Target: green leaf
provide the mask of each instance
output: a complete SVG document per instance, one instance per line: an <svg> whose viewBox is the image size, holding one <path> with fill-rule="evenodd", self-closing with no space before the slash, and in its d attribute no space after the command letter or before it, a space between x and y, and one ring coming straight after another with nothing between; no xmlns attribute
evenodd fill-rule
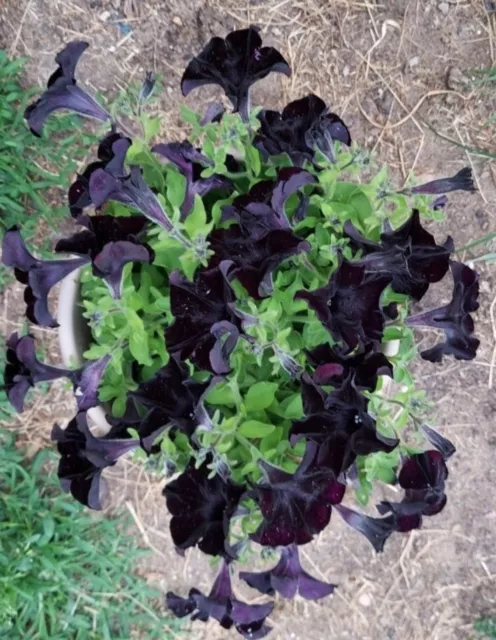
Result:
<svg viewBox="0 0 496 640"><path fill-rule="evenodd" d="M199 195L195 195L194 206L186 218L184 226L190 238L194 239L196 237L200 235L206 236L212 226L207 224L207 218L203 200Z"/></svg>
<svg viewBox="0 0 496 640"><path fill-rule="evenodd" d="M248 412L249 411L259 411L268 408L272 403L274 401L275 393L279 385L277 383L265 382L259 382L251 386L244 399L244 404Z"/></svg>
<svg viewBox="0 0 496 640"><path fill-rule="evenodd" d="M134 310L128 308L126 311L126 317L130 326L129 341L129 350L138 363L149 366L153 364L149 351L148 338L143 321Z"/></svg>
<svg viewBox="0 0 496 640"><path fill-rule="evenodd" d="M284 412L284 417L288 419L294 420L302 418L304 414L303 407L302 398L299 393L293 396L285 407Z"/></svg>
<svg viewBox="0 0 496 640"><path fill-rule="evenodd" d="M234 406L235 402L232 387L227 383L223 382L218 384L210 390L205 399L207 403L214 405Z"/></svg>
<svg viewBox="0 0 496 640"><path fill-rule="evenodd" d="M144 134L146 141L150 140L158 134L160 130L160 118L156 117L150 117L145 114L142 118L142 122L143 126Z"/></svg>
<svg viewBox="0 0 496 640"><path fill-rule="evenodd" d="M183 202L185 197L186 187L186 178L177 171L170 169L167 174L167 198L172 207L179 209Z"/></svg>
<svg viewBox="0 0 496 640"><path fill-rule="evenodd" d="M239 434L247 438L254 439L262 438L270 434L275 430L275 426L271 424L264 423L256 420L249 420L242 423L239 428L238 431Z"/></svg>
<svg viewBox="0 0 496 640"><path fill-rule="evenodd" d="M260 152L253 146L249 146L245 148L245 159L247 167L251 168L252 173L256 176L260 175L261 167L261 161Z"/></svg>

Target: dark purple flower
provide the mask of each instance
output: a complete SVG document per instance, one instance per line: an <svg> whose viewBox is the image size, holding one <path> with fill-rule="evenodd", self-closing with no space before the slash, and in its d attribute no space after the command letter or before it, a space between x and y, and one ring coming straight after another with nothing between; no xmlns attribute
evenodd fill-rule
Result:
<svg viewBox="0 0 496 640"><path fill-rule="evenodd" d="M8 398L10 402L17 412L22 413L24 409L24 400L29 389L37 383L51 381L63 377L70 377L73 372L41 363L36 356L34 338L30 335L20 337L16 331L7 340L6 362L4 374L4 383Z"/></svg>
<svg viewBox="0 0 496 640"><path fill-rule="evenodd" d="M394 503L387 501L382 501L377 507L381 514L391 513L394 519L396 531L405 532L422 527L422 516L432 516L437 514L446 506L445 481L449 475L442 452L431 450L423 453L412 455L404 461L398 477L399 486L406 491L401 503Z"/></svg>
<svg viewBox="0 0 496 640"><path fill-rule="evenodd" d="M35 258L28 250L17 227L13 227L5 233L2 246L2 261L4 265L14 268L16 279L23 284L28 285L25 290L24 298L27 305L26 315L31 322L40 326L49 327L56 327L57 323L51 314L48 307L48 297L50 289L73 271L87 264L88 258L81 258L65 260L56 260L46 261Z"/></svg>
<svg viewBox="0 0 496 640"><path fill-rule="evenodd" d="M315 177L305 170L295 167L283 167L279 172L275 181L266 180L255 184L248 193L237 197L232 204L223 207L222 217L223 221L235 219L246 234L250 235L255 239L260 239L269 231L292 228L285 213L285 203L290 196L306 185L315 183Z"/></svg>
<svg viewBox="0 0 496 640"><path fill-rule="evenodd" d="M368 400L355 386L351 373L340 387L328 394L314 382L308 374L302 374L301 384L305 417L293 422L289 435L292 445L304 438L319 444L317 459L318 464L330 469L336 477L348 469L358 455L366 455L377 451L391 452L397 445L399 440L386 437L377 432L375 420L367 412Z"/></svg>
<svg viewBox="0 0 496 640"><path fill-rule="evenodd" d="M378 381L378 377L382 375L393 376L393 366L384 354L375 351L373 345L369 344L361 351L352 355L346 355L334 348L329 344L322 344L307 353L308 360L316 368L313 378L318 385L325 385L330 384L338 388L352 373L356 389L362 389L375 390Z"/></svg>
<svg viewBox="0 0 496 640"><path fill-rule="evenodd" d="M224 374L230 370L229 357L236 344L240 330L240 320L231 309L230 303L234 302L235 297L226 277L226 265L222 264L217 268L197 272L194 282L189 282L176 271L169 276L171 309L176 321L165 332L168 352L174 357L184 360L189 359L200 369L212 371L217 374ZM222 340L227 334L227 340Z"/></svg>
<svg viewBox="0 0 496 640"><path fill-rule="evenodd" d="M93 171L89 178L89 195L94 206L98 208L110 199L134 207L150 220L162 227L169 232L175 232L175 228L162 207L158 199L143 178L141 169L137 166L131 166L129 175L119 177L109 171L108 166L104 169L98 168Z"/></svg>
<svg viewBox="0 0 496 640"><path fill-rule="evenodd" d="M256 27L250 26L249 28L235 31L228 34L225 39L218 37L212 38L200 54L189 63L183 75L181 82L182 93L185 97L193 90L201 86L212 84L217 84L224 90L235 111L239 111L246 120L249 115L249 91L252 84L264 78L272 72L280 72L290 77L291 71L288 64L278 51L271 47L263 47L261 38Z"/></svg>
<svg viewBox="0 0 496 640"><path fill-rule="evenodd" d="M281 115L278 111L264 110L257 115L262 125L254 140L254 144L266 156L278 155L286 152L296 165L301 166L305 160L312 161L317 149L327 156L332 163L334 159L333 141L337 140L348 146L352 143L349 130L341 119L335 113L329 113L325 102L315 95L310 95L286 105Z"/></svg>
<svg viewBox="0 0 496 640"><path fill-rule="evenodd" d="M5 388L10 402L20 414L23 410L24 400L29 389L39 383L51 381L66 376L73 384L79 411L90 409L98 404L97 391L100 382L111 356L106 356L97 360L86 363L82 368L75 370L70 370L45 364L39 361L36 356L34 339L30 335L19 337L17 332L11 335L7 342L6 364L4 375Z"/></svg>
<svg viewBox="0 0 496 640"><path fill-rule="evenodd" d="M67 375L73 383L78 411L86 411L91 408L97 406L99 402L98 397L98 388L108 365L111 359L111 355L109 354L98 359L89 361L81 368L71 372Z"/></svg>
<svg viewBox="0 0 496 640"><path fill-rule="evenodd" d="M138 100L140 103L148 99L151 95L154 89L156 82L156 77L154 77L153 73L149 71L145 72L145 77L140 88L138 96Z"/></svg>
<svg viewBox="0 0 496 640"><path fill-rule="evenodd" d="M338 504L344 496L345 486L334 479L333 475L329 470L316 466L317 445L312 442L307 442L305 454L299 466L293 474L286 472L263 461L259 462L265 474L265 480L255 486L253 492L264 519L256 533L250 537L263 546L286 546L292 544L306 544L325 528L330 521L332 505Z"/></svg>
<svg viewBox="0 0 496 640"><path fill-rule="evenodd" d="M89 184L92 173L98 169L105 169L117 178L124 178L127 174L124 164L127 152L132 143L131 139L124 136L112 130L100 143L98 149L98 161L93 162L86 167L82 174L78 174L77 178L69 189L68 194L69 207L71 214L75 219L79 218L85 209L93 204L89 192Z"/></svg>
<svg viewBox="0 0 496 640"><path fill-rule="evenodd" d="M89 257L92 264L93 274L104 279L114 298L119 299L122 294L122 277L124 266L130 262L152 262L155 254L149 245L141 241L148 221L144 216L118 217L106 215L80 217L80 223L88 228L83 231L79 232L68 238L60 240L55 247L56 252L70 253Z"/></svg>
<svg viewBox="0 0 496 640"><path fill-rule="evenodd" d="M37 136L41 136L46 118L54 111L65 109L72 111L81 115L91 117L105 122L111 118L110 114L91 96L87 92L77 85L75 78L75 71L79 58L90 44L83 41L72 41L63 50L58 53L55 59L59 67L50 77L47 84L47 89L36 102L26 108L24 115L32 132Z"/></svg>
<svg viewBox="0 0 496 640"><path fill-rule="evenodd" d="M213 268L224 261L230 263L229 280L236 279L243 285L250 295L256 299L267 297L273 291L272 275L276 268L287 258L310 249L309 243L296 235L288 229L276 229L265 233L265 235L256 239L236 224L226 229L217 229L211 232L207 239L214 253L209 263L209 268Z"/></svg>
<svg viewBox="0 0 496 640"><path fill-rule="evenodd" d="M230 520L235 512L242 497L246 490L244 486L239 485L218 475L209 478L211 470L207 467L212 458L208 457L206 461L197 469L193 458L185 471L176 479L166 485L163 492L166 499L167 507L172 516L170 527L171 533L175 546L182 550L197 545L205 554L226 556L226 546Z"/></svg>
<svg viewBox="0 0 496 640"><path fill-rule="evenodd" d="M421 430L429 441L442 455L445 460L449 459L456 451L455 447L451 441L444 437L438 432L432 428L427 425L422 425Z"/></svg>
<svg viewBox="0 0 496 640"><path fill-rule="evenodd" d="M207 597L196 588L191 589L187 598L182 598L169 591L166 596L167 606L175 616L181 618L191 615L191 619L206 622L211 617L217 620L223 628L230 629L234 625L236 629L243 637L255 640L266 636L271 628L265 622L266 617L271 613L274 607L273 603L251 605L238 600L233 595L228 565L225 561Z"/></svg>
<svg viewBox="0 0 496 640"><path fill-rule="evenodd" d="M213 165L213 162L198 150L187 140L182 142L162 143L153 146L152 151L161 155L177 166L179 170L186 180L186 186L185 197L181 207L182 220L186 217L194 205L195 195L203 196L215 189L222 189L231 192L234 187L230 180L223 176L215 174L207 178L201 178L201 174L204 168Z"/></svg>
<svg viewBox="0 0 496 640"><path fill-rule="evenodd" d="M472 171L470 167L465 167L452 177L433 180L424 184L405 189L400 193L421 194L432 194L439 195L458 190L467 191L471 192L476 191L472 175Z"/></svg>
<svg viewBox="0 0 496 640"><path fill-rule="evenodd" d="M240 572L239 577L251 587L266 595L273 595L276 591L286 598L292 598L297 594L306 599L313 600L319 599L332 594L336 586L322 581L308 574L302 567L300 563L298 547L294 544L282 549L280 560L277 565L270 570L261 572Z"/></svg>
<svg viewBox="0 0 496 640"><path fill-rule="evenodd" d="M136 391L132 391L129 395L150 412L139 428L140 439L144 440L148 439L152 445L151 435L158 436L157 425L162 430L167 426L175 427L188 436L192 436L197 426L202 425L209 420L203 405L203 399L207 390L211 387L211 382L199 382L190 378L188 367L183 363L179 363L172 357L168 364L160 369L152 378L141 383ZM145 450L149 449L145 443Z"/></svg>
<svg viewBox="0 0 496 640"><path fill-rule="evenodd" d="M445 341L421 352L421 357L432 362L441 362L444 355L451 355L460 360L470 360L475 358L480 341L473 337L474 323L470 313L478 310L479 278L477 273L462 263L453 261L450 266L454 283L451 303L407 318L406 323L410 326L427 326L443 330L446 337Z"/></svg>
<svg viewBox="0 0 496 640"><path fill-rule="evenodd" d="M200 122L201 126L204 126L213 122L221 122L222 118L226 111L225 107L221 103L215 102L209 103L209 105L205 113Z"/></svg>
<svg viewBox="0 0 496 640"><path fill-rule="evenodd" d="M440 281L448 271L450 255L454 250L453 241L449 236L443 245L437 245L433 236L422 227L418 210L413 210L411 217L400 227L395 230L389 229L381 234L381 244L374 243L361 235L351 222L347 221L344 226L344 232L351 239L353 248L364 250L365 256L357 262L365 267L367 272L378 273L389 273L392 277L391 287L395 292L408 295L419 301L425 294L430 284Z"/></svg>
<svg viewBox="0 0 496 640"><path fill-rule="evenodd" d="M130 438L127 434L127 428L113 429L105 438L98 438L92 435L89 429L85 412L79 412L64 430L55 424L52 433L52 438L57 444L58 451L61 455L58 470L58 474L63 490L71 493L76 500L82 504L96 510L101 509L100 498L100 480L103 469L116 463L118 458L137 447L139 442Z"/></svg>
<svg viewBox="0 0 496 640"><path fill-rule="evenodd" d="M358 513L342 505L336 505L336 509L347 524L365 536L373 546L376 552L382 552L386 541L396 529L396 522L394 516L389 516L385 518L375 518Z"/></svg>
<svg viewBox="0 0 496 640"><path fill-rule="evenodd" d="M391 276L387 273L367 273L365 266L352 263L340 259L339 265L331 277L327 285L314 291L299 291L294 295L295 299L303 299L307 301L309 306L314 309L319 319L328 330L333 338L344 343L351 352L359 345L364 346L370 341L375 342L381 342L385 319L383 311L380 305L380 299L384 289L391 283Z"/></svg>

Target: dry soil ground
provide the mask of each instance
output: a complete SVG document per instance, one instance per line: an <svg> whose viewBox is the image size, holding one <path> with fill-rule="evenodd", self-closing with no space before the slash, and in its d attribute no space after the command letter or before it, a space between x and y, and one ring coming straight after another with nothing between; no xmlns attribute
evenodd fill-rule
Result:
<svg viewBox="0 0 496 640"><path fill-rule="evenodd" d="M495 152L495 100L490 85L479 83L475 71L494 65L496 26L495 3L476 0L253 0L2 0L0 7L0 46L28 57L28 83L43 83L53 66L53 56L68 39L85 38L93 45L80 66L80 77L95 89L112 93L149 69L163 73L165 88L161 104L164 136L177 137L182 133L178 112L180 74L187 60L213 35L223 35L232 28L258 23L270 43L279 46L293 66L293 78L260 83L255 92L255 102L274 107L312 91L324 97L350 126L355 139L375 151L379 159L389 163L400 185L413 170L418 176L451 175L470 161L477 177L479 195L462 194L451 198L446 221L435 230L440 237L449 229L459 247L496 228L494 168L487 159L467 153L432 132ZM305 566L340 586L333 600L315 603L278 601L273 617L273 639L349 640L466 640L472 637L471 624L475 616L496 611L495 487L496 415L495 375L496 305L496 268L481 265L481 306L476 329L482 344L475 362L418 365L418 378L436 404L432 423L455 442L459 450L450 467L448 507L421 530L390 541L382 555L375 555L362 536L344 528L338 517L320 539L302 549ZM150 579L164 587L185 593L191 584L206 588L214 572L194 550L184 560L175 554L169 539L160 482L145 476L140 468L127 463L109 474L114 504L123 504L132 514L143 543L153 550L152 560L143 567ZM56 387L16 424L33 444L47 439L52 422L67 419L73 408L62 387ZM12 287L0 302L3 334L14 329L20 293ZM190 638L228 637L229 633L198 623L191 627ZM216 92L205 89L204 100Z"/></svg>

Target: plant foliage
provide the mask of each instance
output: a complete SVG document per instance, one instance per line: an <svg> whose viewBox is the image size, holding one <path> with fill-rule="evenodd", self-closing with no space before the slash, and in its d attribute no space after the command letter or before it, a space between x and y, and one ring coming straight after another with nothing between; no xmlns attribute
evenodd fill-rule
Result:
<svg viewBox="0 0 496 640"><path fill-rule="evenodd" d="M297 545L308 544L331 523L333 510L381 552L389 536L421 527L425 518L439 514L446 504L447 460L455 451L448 440L423 423L428 406L424 392L416 388L410 370L416 351L413 327L443 329L445 339L419 355L434 364L448 358L474 359L478 345L471 314L478 308L478 274L453 258L454 244L450 237L440 244L424 226L425 221L442 219L447 192L474 190L470 169L424 184L396 190L386 167L380 167L352 141L347 125L316 96L306 96L287 105L282 112L250 109L250 86L273 71L291 73L282 55L263 45L258 31L253 26L213 40L187 67L182 84L185 95L209 83L221 86L234 107L231 114L213 104L203 117L183 107L182 114L192 131L186 141L150 145L160 123L145 115L150 82L148 75L132 112L144 135L131 134L75 81L75 66L86 45L72 42L55 58L60 67L50 78L46 92L24 114L38 134L51 112L64 107L112 124L94 160L69 189L70 212L81 230L56 245L57 254L78 254L78 258L37 259L26 247L18 229L10 229L4 241L4 261L26 286L28 319L41 326L54 326L48 300L51 287L72 270L79 269L84 314L92 335L83 369L66 373L75 386L79 412L66 429L54 428L62 487L84 505L100 508L100 476L133 448L142 456L160 456L166 469L181 472L163 488L172 538L180 551L197 545L205 554L222 557L221 571L208 596L193 587L186 598L168 592L167 604L177 617L212 618L252 639L266 636L272 603L251 606L236 599L230 582L230 565L248 558L254 544L285 549L279 563L267 573L245 573L248 582L263 592L325 597L335 588L312 577L300 566ZM11 337L5 378L10 399L20 408L31 385L64 374L37 361L28 338ZM367 516L340 503L353 495L365 506L376 481L400 487L400 502L385 500L376 506L380 517ZM94 437L85 418L87 409L99 402L106 407L111 428L105 438ZM445 278L453 282L451 302L427 311L422 301L428 289ZM414 316L409 312L412 300L424 307Z"/></svg>

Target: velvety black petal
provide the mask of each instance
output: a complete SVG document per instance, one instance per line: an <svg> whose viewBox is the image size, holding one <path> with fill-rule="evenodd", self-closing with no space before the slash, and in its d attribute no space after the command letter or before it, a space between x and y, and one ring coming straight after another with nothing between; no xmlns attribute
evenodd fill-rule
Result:
<svg viewBox="0 0 496 640"><path fill-rule="evenodd" d="M79 412L64 430L55 425L52 432L52 439L57 443L57 447L61 457L59 464L58 473L62 488L71 492L74 498L83 504L93 509L101 509L100 496L100 482L101 472L105 467L112 466L117 462L118 458L135 448L140 443L129 438L97 438L90 433L85 412Z"/></svg>
<svg viewBox="0 0 496 640"><path fill-rule="evenodd" d="M303 460L294 474L290 474L266 463L261 463L267 480L257 484L254 490L264 520L255 534L251 536L253 540L265 546L286 546L290 544L304 544L311 541L314 535L323 530L331 519L331 504L329 497L334 480L330 472L316 466L317 447L314 443L308 442Z"/></svg>
<svg viewBox="0 0 496 640"><path fill-rule="evenodd" d="M152 378L141 383L136 391L129 393L135 400L146 408L152 410L139 427L140 437L146 438L155 433L157 429L168 424L178 428L190 438L197 426L205 422L203 402L205 394L216 379L202 383L190 379L188 367L183 363L179 363L172 357L166 366L161 368Z"/></svg>
<svg viewBox="0 0 496 640"><path fill-rule="evenodd" d="M472 192L476 190L472 175L472 171L470 167L465 167L452 177L439 179L420 185L410 188L409 192L413 194L444 194L453 191L460 190Z"/></svg>
<svg viewBox="0 0 496 640"><path fill-rule="evenodd" d="M4 373L4 385L10 402L17 412L22 413L24 406L24 400L29 389L38 383L51 381L63 377L71 378L75 372L41 363L36 356L34 337L28 335L20 337L16 331L11 335L7 341L6 363Z"/></svg>
<svg viewBox="0 0 496 640"><path fill-rule="evenodd" d="M430 310L407 318L406 323L411 326L428 326L443 330L446 337L445 341L421 353L422 357L433 362L441 362L443 355L454 355L455 359L468 360L475 358L480 341L473 337L474 323L470 313L478 309L479 281L479 275L467 266L459 262L451 262L451 269L454 285L451 302L445 306Z"/></svg>
<svg viewBox="0 0 496 640"><path fill-rule="evenodd" d="M262 47L262 41L257 29L252 27L232 32L224 39L217 37L212 38L200 54L189 63L182 77L181 84L183 95L187 95L194 89L207 84L216 84L222 87L233 106L235 111L241 111L244 117L248 117L248 93L252 84L265 77L272 72L279 72L289 76L291 72L288 65L280 53L271 47Z"/></svg>
<svg viewBox="0 0 496 640"><path fill-rule="evenodd" d="M395 520L393 516L389 516L385 518L374 518L360 514L342 505L337 505L336 508L347 524L365 536L373 546L376 552L383 552L384 545L387 540L395 530Z"/></svg>
<svg viewBox="0 0 496 640"><path fill-rule="evenodd" d="M219 475L209 478L210 470L207 466L209 459L196 469L193 460L184 473L175 480L167 484L164 489L167 507L172 516L170 528L174 543L179 549L185 549L197 544L202 551L210 555L225 555L225 546L229 525L229 521L236 509L241 498L245 491L245 487L236 484L229 480L223 480Z"/></svg>
<svg viewBox="0 0 496 640"><path fill-rule="evenodd" d="M209 263L210 268L215 267L223 261L231 261L232 267L229 272L230 279L237 278L253 298L260 299L271 294L271 275L283 260L302 251L309 251L309 243L296 236L292 231L282 229L270 231L256 241L237 224L227 229L215 229L208 237L210 248L215 252Z"/></svg>
<svg viewBox="0 0 496 640"><path fill-rule="evenodd" d="M456 451L456 448L451 441L444 437L438 432L427 425L424 425L420 428L429 441L442 455L445 460L449 459Z"/></svg>
<svg viewBox="0 0 496 640"><path fill-rule="evenodd" d="M173 615L179 618L185 617L191 614L195 610L196 606L194 599L190 597L186 598L182 598L171 592L166 593L166 604L168 609L172 611Z"/></svg>
<svg viewBox="0 0 496 640"><path fill-rule="evenodd" d="M386 273L366 273L365 267L342 260L326 286L313 291L299 291L294 295L295 299L305 299L335 340L343 342L351 352L359 345L365 345L368 341L377 342L381 341L384 325L384 316L380 304L380 298L384 290L391 281L391 276Z"/></svg>
<svg viewBox="0 0 496 640"><path fill-rule="evenodd" d="M298 593L304 598L313 600L322 598L334 592L335 586L312 577L301 567L297 545L291 545L282 549L280 559L277 565L270 570L258 573L254 572L240 572L239 577L261 593L271 595L276 591L286 598L292 598Z"/></svg>
<svg viewBox="0 0 496 640"><path fill-rule="evenodd" d="M347 145L351 144L351 137L345 124L337 115L327 112L327 106L318 96L310 95L286 105L281 115L274 111L261 111L258 115L261 125L259 133L255 137L254 143L265 156L275 155L286 153L291 157L294 163L301 166L305 160L312 160L317 149L326 155L330 161L334 160L333 140L337 140Z"/></svg>
<svg viewBox="0 0 496 640"><path fill-rule="evenodd" d="M316 367L314 378L315 382L320 385L331 384L336 387L342 384L349 375L353 373L355 386L362 389L375 390L378 380L378 376L385 375L392 377L393 373L392 365L384 354L373 350L373 345L369 344L365 349L355 355L346 355L327 344L323 344L306 353L311 364Z"/></svg>
<svg viewBox="0 0 496 640"><path fill-rule="evenodd" d="M216 324L226 320L239 330L241 321L231 309L230 305L234 300L234 294L226 278L225 266L221 263L218 267L198 272L192 284L176 271L169 276L171 310L176 320L165 332L168 352L181 360L191 359L200 369L211 370L215 373L223 373L213 370L213 364L217 363L225 370L225 358L232 347L235 334L231 327ZM226 342L226 350L219 352L217 329L223 333L228 327L231 339Z"/></svg>
<svg viewBox="0 0 496 640"><path fill-rule="evenodd" d="M402 226L395 230L390 229L381 234L381 244L373 243L361 235L351 222L346 222L344 226L345 233L350 239L354 248L363 250L366 255L358 263L364 265L367 271L376 272L389 272L392 276L391 286L395 292L408 295L419 301L425 294L430 284L440 281L448 271L450 255L454 251L453 241L449 236L443 245L437 245L434 238L421 224L418 210L414 210L411 216Z"/></svg>
<svg viewBox="0 0 496 640"><path fill-rule="evenodd" d="M78 114L99 120L104 122L110 120L111 116L97 101L78 85L66 82L64 78L60 78L44 92L38 100L33 104L29 105L25 111L24 116L28 123L30 129L35 135L40 136L42 135L44 123L49 115L56 111L63 110L68 110Z"/></svg>
<svg viewBox="0 0 496 640"><path fill-rule="evenodd" d="M111 358L111 354L93 361L90 361L81 369L71 374L71 378L76 388L75 395L78 407L78 411L85 411L98 405L98 388L107 366Z"/></svg>

